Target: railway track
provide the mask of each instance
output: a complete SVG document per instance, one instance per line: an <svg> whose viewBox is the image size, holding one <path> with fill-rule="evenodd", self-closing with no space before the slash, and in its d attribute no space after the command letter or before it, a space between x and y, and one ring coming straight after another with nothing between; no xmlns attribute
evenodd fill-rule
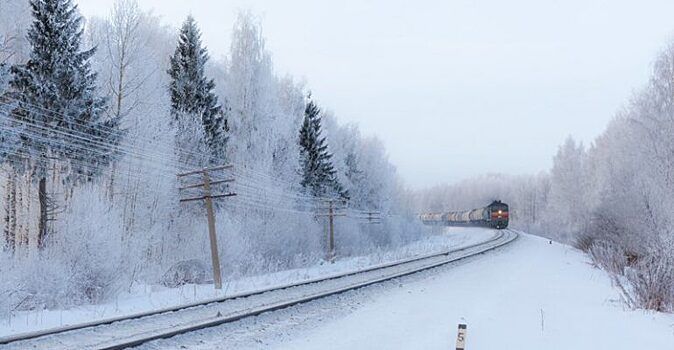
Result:
<svg viewBox="0 0 674 350"><path fill-rule="evenodd" d="M356 271L328 276L296 283L188 304L180 306L97 321L0 338L1 349L23 349L27 348L40 349L123 349L139 345L157 339L165 338L231 322L318 299L429 269L489 251L514 241L518 236L516 232L511 230L500 230L491 238L483 242L447 251L379 265Z"/></svg>

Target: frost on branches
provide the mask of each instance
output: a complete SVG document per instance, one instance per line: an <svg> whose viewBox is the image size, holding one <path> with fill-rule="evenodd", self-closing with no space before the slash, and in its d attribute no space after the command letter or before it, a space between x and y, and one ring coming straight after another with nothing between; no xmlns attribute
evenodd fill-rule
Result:
<svg viewBox="0 0 674 350"><path fill-rule="evenodd" d="M327 238L322 195L349 195L348 215L335 220L337 258L385 252L424 237L401 193L400 181L379 140L362 137L355 125L339 125L335 116L307 103L307 88L292 77L276 75L258 22L250 13L241 13L234 24L230 52L224 60L210 61L195 20L189 16L180 29L178 38L152 13L141 11L134 0L118 0L107 18L82 19L71 0L34 0L28 10L21 0L1 1L0 9L10 9L20 29L0 21L0 38L13 38L0 51L5 68L0 71L0 157L0 195L6 202L0 210L3 247L0 253L0 315L10 310L63 308L78 304L103 302L140 286L162 284L164 274L188 263L211 268L204 206L198 202L179 203L179 187L199 183L179 183L176 174L211 164L230 163L235 166L215 182L231 176L235 182L216 184L215 190L235 192L236 196L216 201L216 219L223 280L318 264L325 258ZM368 209L382 212L382 225L369 225L355 215ZM309 153L314 161L302 175L298 168ZM299 136L305 131L310 145L302 155ZM28 51L17 38L28 34ZM312 180L306 189L303 185L304 174ZM195 196L201 195L199 187L190 187ZM0 11L0 20L9 13Z"/></svg>
<svg viewBox="0 0 674 350"><path fill-rule="evenodd" d="M89 181L100 173L100 169L111 162L117 154L113 147L119 142L122 134L118 128L118 120L105 118L106 99L97 95L96 74L91 69L90 61L95 49L80 50L83 33L83 18L79 16L70 0L56 0L30 2L34 20L28 31L28 41L32 49L27 63L13 65L10 96L19 103L11 113L12 118L25 127L25 132L20 135L21 149L12 157L16 171L28 173L38 183L39 211L37 246L43 248L46 244L49 216L54 210L53 198L48 198L47 179L49 172L58 167L66 191L71 190L66 186Z"/></svg>
<svg viewBox="0 0 674 350"><path fill-rule="evenodd" d="M168 71L171 81L169 87L172 113L176 124L177 134L183 142L179 141L178 147L190 147L185 143L192 139L198 140L202 138L209 150L211 164L223 164L225 159L227 123L222 108L218 103L218 98L214 93L215 84L213 79L208 79L205 75L205 69L208 59L207 51L202 45L199 30L193 17L189 16L181 27L178 43L175 52L170 58L170 67Z"/></svg>

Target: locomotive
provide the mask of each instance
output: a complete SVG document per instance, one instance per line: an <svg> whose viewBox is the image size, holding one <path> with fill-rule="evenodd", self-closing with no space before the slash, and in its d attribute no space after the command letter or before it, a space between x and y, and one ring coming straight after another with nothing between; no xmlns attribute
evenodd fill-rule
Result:
<svg viewBox="0 0 674 350"><path fill-rule="evenodd" d="M465 211L453 212L420 214L419 217L422 222L427 225L454 226L483 226L498 229L502 229L507 228L509 221L509 216L508 205L499 200L495 200L486 207Z"/></svg>

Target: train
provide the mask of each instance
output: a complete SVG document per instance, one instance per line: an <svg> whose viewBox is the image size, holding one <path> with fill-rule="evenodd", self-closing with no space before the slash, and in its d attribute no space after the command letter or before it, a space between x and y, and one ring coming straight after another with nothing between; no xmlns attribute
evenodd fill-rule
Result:
<svg viewBox="0 0 674 350"><path fill-rule="evenodd" d="M509 208L507 204L495 199L492 203L485 207L466 211L435 213L425 213L419 215L420 220L427 225L452 226L477 226L490 227L496 229L504 229L508 227L509 221Z"/></svg>

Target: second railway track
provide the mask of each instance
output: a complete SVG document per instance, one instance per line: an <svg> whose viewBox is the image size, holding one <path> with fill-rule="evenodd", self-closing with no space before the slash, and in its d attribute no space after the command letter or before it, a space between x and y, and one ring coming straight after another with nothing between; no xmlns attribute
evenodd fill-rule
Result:
<svg viewBox="0 0 674 350"><path fill-rule="evenodd" d="M253 316L370 285L425 270L489 251L514 241L518 235L514 230L500 230L490 240L448 251L375 266L364 269L252 292L229 296L171 308L82 324L0 338L3 349L23 349L27 348L42 349L123 349L139 345L157 339L165 338L227 323Z"/></svg>

